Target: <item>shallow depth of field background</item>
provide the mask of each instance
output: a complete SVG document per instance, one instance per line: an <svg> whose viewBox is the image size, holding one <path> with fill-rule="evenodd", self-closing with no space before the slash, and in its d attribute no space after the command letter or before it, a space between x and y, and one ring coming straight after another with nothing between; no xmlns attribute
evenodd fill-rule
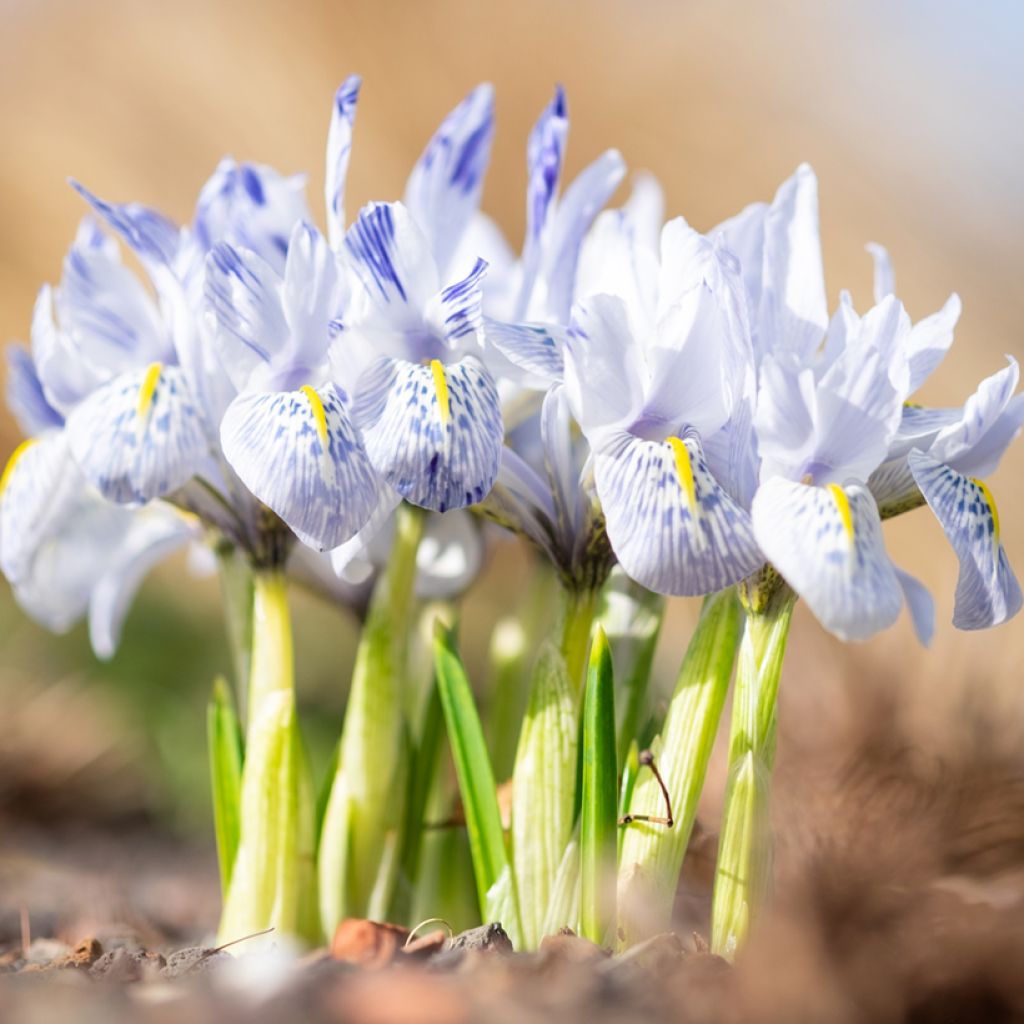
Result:
<svg viewBox="0 0 1024 1024"><path fill-rule="evenodd" d="M864 242L885 242L895 262L898 292L915 320L937 310L954 289L965 301L956 346L921 398L932 404L957 404L1010 353L1024 357L1024 134L1024 89L1018 60L1024 9L1010 0L799 3L394 2L248 3L0 0L0 340L27 338L33 297L42 282L55 280L84 205L64 182L73 174L105 198L141 200L187 221L200 186L223 154L308 173L311 209L320 217L324 142L333 90L353 70L364 76L347 198L350 217L365 200L400 198L408 170L443 115L480 79L496 84L498 128L483 204L518 246L524 224L525 136L557 80L567 87L571 118L568 170L572 175L607 146L619 147L631 169L653 171L664 185L668 210L704 230L773 190L804 159L818 170L829 304L847 287L861 308L870 303L871 269ZM214 581L193 579L176 563L149 581L128 620L121 652L106 666L92 659L83 628L57 639L31 624L0 587L0 809L30 818L43 836L75 817L144 815L202 843L209 841L202 712L211 677L227 666ZM895 717L926 757L963 742L1018 744L1024 733L1024 620L975 636L950 626L957 563L936 522L922 510L886 527L891 553L934 590L938 624L932 649L918 649L906 621L864 646L848 647L825 636L804 608L799 610L782 691L779 806L786 806L786 779L801 778L802 759L841 744L863 709ZM337 733L356 633L352 618L307 598L296 598L298 682L318 766ZM510 544L494 550L466 624L465 646L480 679L483 641L472 634L524 591L526 561ZM992 479L1011 559L1024 571L1024 447L1019 447ZM657 658L658 687L669 690L697 606L674 603ZM719 760L707 792L705 822L712 831L723 778ZM0 455L18 441L15 424L0 412Z"/></svg>

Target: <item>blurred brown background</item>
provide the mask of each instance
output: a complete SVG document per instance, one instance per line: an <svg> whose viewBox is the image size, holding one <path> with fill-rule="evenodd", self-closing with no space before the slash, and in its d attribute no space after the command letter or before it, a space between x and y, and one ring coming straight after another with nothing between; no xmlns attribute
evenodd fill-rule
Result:
<svg viewBox="0 0 1024 1024"><path fill-rule="evenodd" d="M654 171L665 187L669 211L705 230L754 199L767 199L799 162L808 159L819 173L829 301L848 286L862 308L870 301L869 239L887 244L895 262L898 293L915 319L936 310L953 289L965 300L957 345L922 397L935 404L958 403L1009 354L1023 355L1024 292L1019 283L1024 257L1024 86L1020 62L1024 8L1011 0L859 0L855 2L541 2L268 2L0 0L0 339L27 337L33 297L41 282L54 280L84 207L64 181L72 174L104 197L145 201L183 222L190 218L197 190L224 153L309 173L311 207L320 214L323 152L333 89L351 71L364 76L348 190L349 212L367 200L399 197L413 161L443 115L480 79L496 83L499 125L483 203L517 245L523 226L525 137L557 80L567 87L571 115L570 174L609 145L619 147L631 168ZM0 738L9 765L35 756L48 735L70 744L66 690L98 707L96 728L118 751L107 777L122 777L125 756L141 776L144 795L186 826L204 827L201 709L211 672L224 663L214 588L188 579L179 568L147 586L118 658L102 669L91 660L81 631L56 641L24 621L5 591L0 597L0 701L31 712L16 740ZM905 622L863 647L846 647L828 638L801 609L784 684L782 757L796 767L805 744L825 748L848 728L849 713L889 695L886 712L910 723L916 742L936 750L969 727L975 740L996 721L1015 743L1024 733L1024 620L978 636L956 632L950 624L957 563L933 518L922 510L887 527L890 549L936 596L939 626L931 651L919 651ZM333 612L310 604L299 625L299 686L336 726L354 634ZM1024 447L1009 454L994 483L1010 557L1024 571ZM680 602L658 653L663 686L670 686L695 609ZM505 553L489 569L478 608L499 608L522 563ZM0 413L0 450L15 446L16 428ZM160 772L146 775L156 750ZM969 717L979 706L999 713Z"/></svg>

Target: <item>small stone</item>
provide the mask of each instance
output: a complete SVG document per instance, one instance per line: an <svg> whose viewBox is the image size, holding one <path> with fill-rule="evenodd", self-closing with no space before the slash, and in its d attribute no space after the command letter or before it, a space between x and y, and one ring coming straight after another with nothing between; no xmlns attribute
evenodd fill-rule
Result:
<svg viewBox="0 0 1024 1024"><path fill-rule="evenodd" d="M130 949L122 946L102 954L91 967L90 974L94 978L114 983L124 984L155 979L166 966L166 960L161 954L139 949Z"/></svg>
<svg viewBox="0 0 1024 1024"><path fill-rule="evenodd" d="M355 918L347 918L338 924L331 943L331 955L335 959L373 969L385 966L393 960L409 935L408 930L396 925Z"/></svg>
<svg viewBox="0 0 1024 1024"><path fill-rule="evenodd" d="M167 960L166 965L161 972L164 978L170 979L196 973L205 972L233 959L230 955L214 948L196 947L187 947L172 954Z"/></svg>
<svg viewBox="0 0 1024 1024"><path fill-rule="evenodd" d="M95 937L88 937L81 940L70 953L52 962L52 966L56 968L89 969L103 954L102 944Z"/></svg>
<svg viewBox="0 0 1024 1024"><path fill-rule="evenodd" d="M464 931L453 938L449 946L449 950L472 950L491 953L510 953L514 951L513 946L507 934L500 923L495 922Z"/></svg>
<svg viewBox="0 0 1024 1024"><path fill-rule="evenodd" d="M29 947L25 959L28 965L46 965L59 958L69 955L72 951L70 947L64 943L51 939L40 938L33 941Z"/></svg>
<svg viewBox="0 0 1024 1024"><path fill-rule="evenodd" d="M540 953L546 957L577 963L587 963L605 959L610 956L610 952L587 939L577 935L570 929L564 929L557 934L545 936L540 943Z"/></svg>

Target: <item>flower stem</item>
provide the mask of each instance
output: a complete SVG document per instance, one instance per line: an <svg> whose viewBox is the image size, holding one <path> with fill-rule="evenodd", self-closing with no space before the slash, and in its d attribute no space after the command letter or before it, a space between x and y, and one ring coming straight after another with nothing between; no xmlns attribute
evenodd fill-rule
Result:
<svg viewBox="0 0 1024 1024"><path fill-rule="evenodd" d="M745 593L746 628L739 654L729 748L729 778L725 798L712 905L712 948L715 953L731 957L742 943L770 885L771 843L769 822L770 800L770 780L775 750L777 696L795 596L780 579L768 577L748 587Z"/></svg>
<svg viewBox="0 0 1024 1024"><path fill-rule="evenodd" d="M314 800L310 773L296 718L291 626L284 575L279 570L260 570L253 576L252 649L247 733L241 791L238 851L220 927L222 943L272 926L276 932L315 944L320 935L315 894L314 851Z"/></svg>
<svg viewBox="0 0 1024 1024"><path fill-rule="evenodd" d="M674 821L672 826L636 820L627 825L620 858L619 890L620 940L627 946L664 929L669 923L678 881L726 696L740 634L741 612L733 589L707 597L682 664L661 735L651 748L670 797ZM628 811L633 815L664 816L666 808L664 794L653 770L640 768Z"/></svg>
<svg viewBox="0 0 1024 1024"><path fill-rule="evenodd" d="M396 837L402 823L404 798L403 685L409 634L415 624L411 612L416 571L416 556L422 534L423 515L420 510L403 503L396 512L395 542L386 568L377 581L358 646L335 773L322 824L319 854L320 902L322 920L329 936L342 917L367 915L372 893L384 909L390 901L390 885L376 886L386 848L397 849Z"/></svg>
<svg viewBox="0 0 1024 1024"><path fill-rule="evenodd" d="M599 593L598 589L570 587L563 590L563 600L560 623L561 635L561 649L574 693L579 699L583 689L584 674L590 643L590 635L597 606Z"/></svg>
<svg viewBox="0 0 1024 1024"><path fill-rule="evenodd" d="M226 629L231 653L236 693L244 695L249 681L250 659L252 646L253 586L253 569L246 555L226 540L219 540L215 548L222 599L225 611Z"/></svg>

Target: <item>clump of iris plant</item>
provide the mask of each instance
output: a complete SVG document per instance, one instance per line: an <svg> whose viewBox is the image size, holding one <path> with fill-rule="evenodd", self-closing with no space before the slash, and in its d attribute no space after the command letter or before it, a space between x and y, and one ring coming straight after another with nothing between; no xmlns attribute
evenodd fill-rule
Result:
<svg viewBox="0 0 1024 1024"><path fill-rule="evenodd" d="M7 402L25 434L0 479L0 565L26 613L59 632L87 614L96 655L111 655L135 590L151 566L187 544L210 549L221 578L235 684L216 683L208 721L225 940L268 928L316 944L347 915L399 919L454 913L465 878L456 830L465 825L476 909L527 948L566 925L597 941L627 945L665 926L735 666L728 776L711 918L712 947L731 956L762 906L770 879L769 801L778 693L790 620L798 600L839 639L864 641L908 611L922 643L932 637L934 613L929 593L887 555L882 521L927 503L961 563L953 625L967 630L997 626L1021 609L1021 591L1007 561L989 476L1024 421L1016 361L996 371L958 408L926 408L915 396L951 346L960 300L914 324L896 297L888 253L875 244L875 305L861 316L845 291L829 316L818 235L816 177L803 165L777 192L705 234L665 214L657 181L640 174L621 209L604 210L626 174L622 156L610 149L563 184L569 115L559 88L527 140L526 236L518 258L479 207L494 129L492 88L478 86L443 121L411 173L403 201L370 202L348 223L343 198L361 82L353 76L337 90L328 133L324 235L306 204L303 179L226 158L201 190L192 222L182 227L142 205L107 202L75 183L88 207L57 284L40 289L29 345L8 348ZM363 619L337 755L326 780L312 779L296 715L288 586L310 584ZM496 626L485 714L457 651L458 608L491 547L510 542L528 550L536 581ZM666 712L654 711L647 686L667 596L703 598ZM145 280L121 263L119 241L138 257ZM446 734L459 791L441 768Z"/></svg>

